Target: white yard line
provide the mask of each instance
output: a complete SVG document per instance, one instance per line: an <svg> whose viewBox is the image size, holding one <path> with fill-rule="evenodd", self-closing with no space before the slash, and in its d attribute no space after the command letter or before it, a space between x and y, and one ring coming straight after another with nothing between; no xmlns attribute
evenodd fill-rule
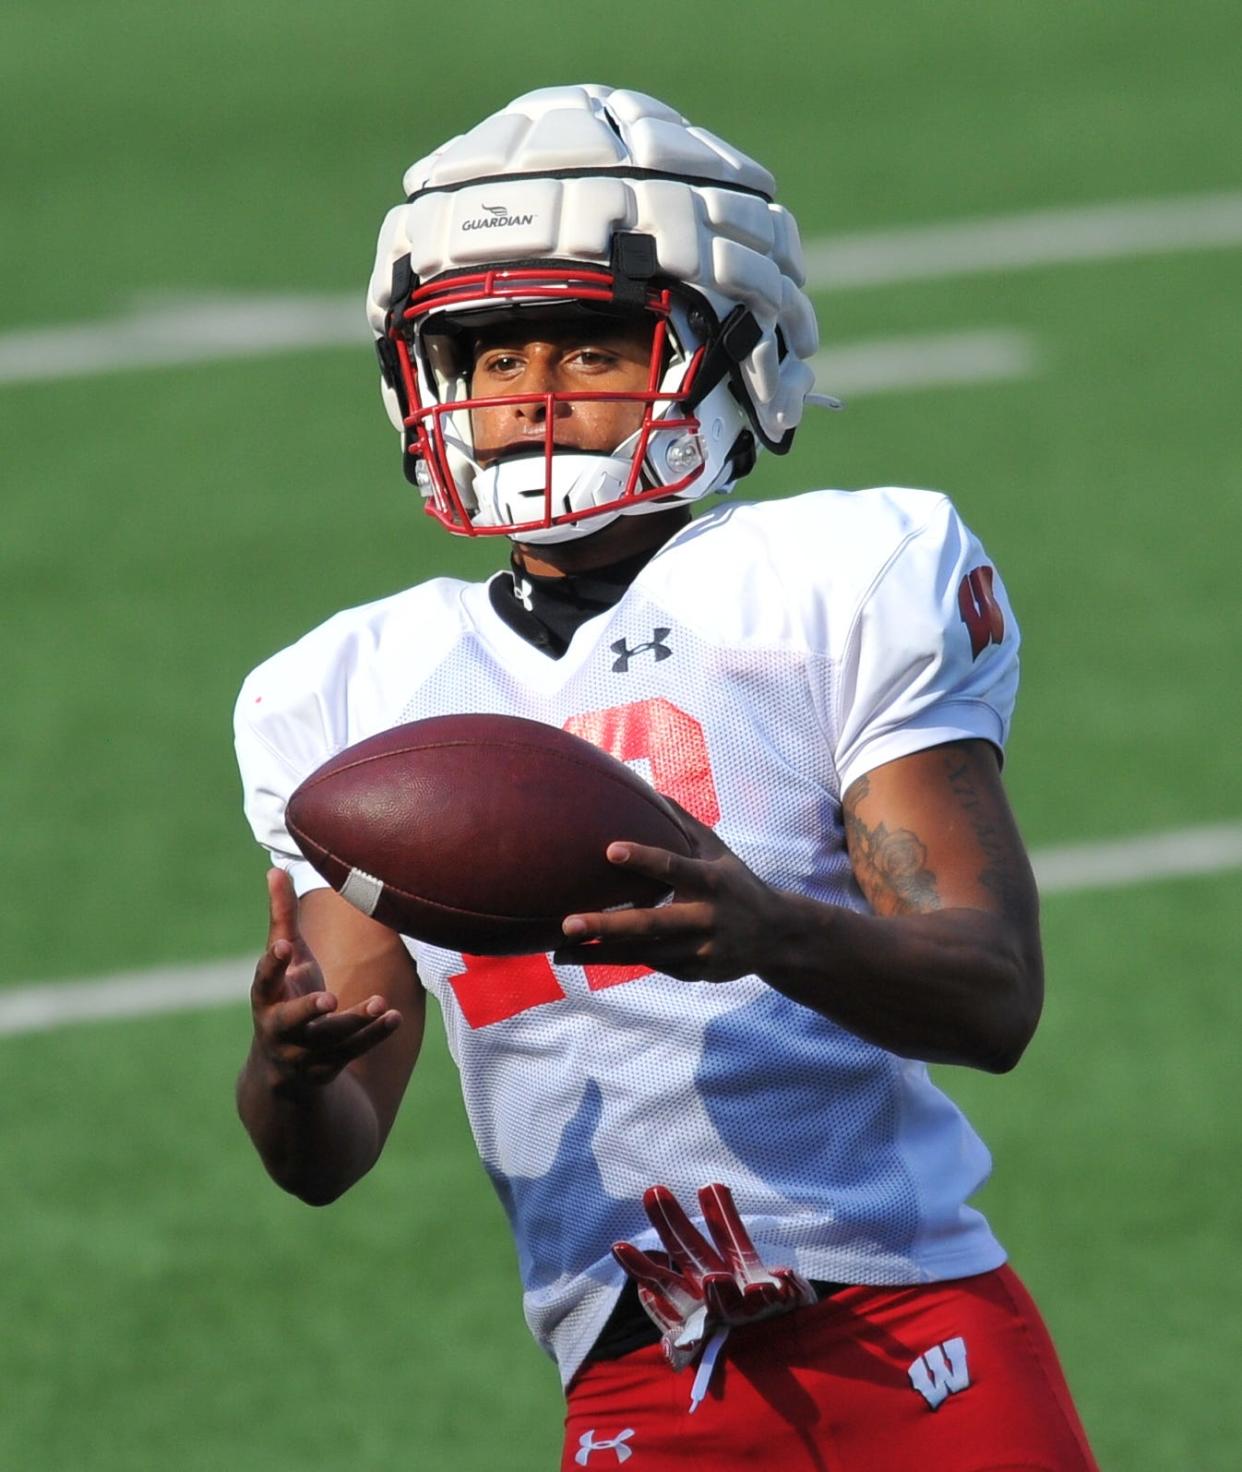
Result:
<svg viewBox="0 0 1242 1472"><path fill-rule="evenodd" d="M1116 840L1053 847L1034 853L1033 860L1041 893L1047 894L1120 887L1173 878L1208 874L1242 867L1242 823L1222 823Z"/></svg>
<svg viewBox="0 0 1242 1472"><path fill-rule="evenodd" d="M820 353L812 362L818 389L850 399L875 394L999 380L1021 379L1033 375L1038 365L1038 355L1031 335L1008 329L981 329L951 333L882 339L837 345Z"/></svg>
<svg viewBox="0 0 1242 1472"><path fill-rule="evenodd" d="M237 1002L246 996L255 958L186 966L161 968L77 981L52 982L0 991L0 1036L39 1031L71 1023L116 1019L198 1009Z"/></svg>
<svg viewBox="0 0 1242 1472"><path fill-rule="evenodd" d="M270 355L300 350L365 344L367 335L359 297L243 296L200 297L175 304L166 300L137 304L124 315L83 325L36 328L0 335L0 384L48 381L136 369Z"/></svg>
<svg viewBox="0 0 1242 1472"><path fill-rule="evenodd" d="M149 1015L239 1003L245 998L254 962L252 957L228 961L157 969L86 980L49 983L0 990L0 1036L29 1033L75 1023ZM1036 852L1032 858L1043 895L1113 888L1242 868L1242 823L1203 826L1121 840L1060 846Z"/></svg>
<svg viewBox="0 0 1242 1472"><path fill-rule="evenodd" d="M815 290L830 291L958 276L1021 270L1046 266L1228 248L1242 246L1242 190L1141 201L1125 201L1038 211L812 240L805 247L808 280Z"/></svg>
<svg viewBox="0 0 1242 1472"><path fill-rule="evenodd" d="M1016 271L1041 266L1237 247L1242 244L1242 192L1219 193L1073 207L812 240L805 246L809 289L823 292L975 274ZM38 382L136 369L362 344L367 338L360 292L342 296L221 296L136 303L130 311L108 321L27 329L0 335L0 385ZM852 391L860 393L907 386L895 378Z"/></svg>

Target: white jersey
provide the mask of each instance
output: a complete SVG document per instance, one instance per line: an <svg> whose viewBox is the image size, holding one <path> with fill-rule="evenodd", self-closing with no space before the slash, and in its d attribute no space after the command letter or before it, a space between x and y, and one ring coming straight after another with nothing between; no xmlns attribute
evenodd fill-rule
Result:
<svg viewBox="0 0 1242 1472"><path fill-rule="evenodd" d="M237 705L237 740L249 818L259 840L303 892L322 884L284 828L285 800L302 779L340 749L395 724L443 713L498 712L571 729L628 762L706 823L768 884L816 899L865 911L844 846L840 795L869 769L940 742L975 737L1003 746L1017 686L1017 625L984 551L943 495L883 488L855 493L827 491L761 504L728 503L688 525L648 563L618 603L580 626L560 660L534 649L495 613L486 585L442 578L334 618L256 669ZM722 985L689 984L636 968L556 966L549 956L481 959L409 941L421 980L439 1001L478 1150L514 1228L529 1327L569 1380L607 1319L624 1278L609 1249L620 1238L658 1247L640 1204L645 1187L664 1182L687 1205L707 1182L729 1184L762 1255L814 1279L890 1285L964 1276L996 1267L1005 1257L982 1216L965 1203L990 1170L988 1153L957 1108L929 1080L925 1066L871 1045L751 976Z"/></svg>

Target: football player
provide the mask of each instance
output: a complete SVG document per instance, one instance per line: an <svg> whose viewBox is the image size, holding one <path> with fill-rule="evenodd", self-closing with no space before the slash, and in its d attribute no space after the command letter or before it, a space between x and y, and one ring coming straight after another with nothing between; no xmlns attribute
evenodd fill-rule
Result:
<svg viewBox="0 0 1242 1472"><path fill-rule="evenodd" d="M404 471L433 519L453 534L507 540L510 566L480 585L443 577L331 619L251 674L237 703L237 743L251 825L271 857L269 943L254 975L254 1040L238 1086L241 1116L274 1179L309 1202L330 1202L376 1163L419 1052L427 991L439 1002L478 1149L514 1229L529 1328L558 1365L569 1403L562 1466L827 1468L848 1472L1094 1467L1046 1330L983 1215L967 1204L991 1164L970 1124L928 1078L927 1061L1010 1070L1035 1029L1043 993L1036 887L999 775L1017 684L1018 630L1002 579L945 496L910 489L822 490L763 504L728 501L691 520L693 503L730 491L764 451L786 453L812 395L816 331L795 224L764 167L662 103L634 91L580 85L529 93L412 167L381 232L367 306ZM413 718L467 711L511 713L565 728L636 764L683 810L699 844L692 859L618 840L606 856L668 882L666 905L564 917L564 947L551 955L487 959L398 936L325 885L287 834L283 808L299 781L347 744Z"/></svg>

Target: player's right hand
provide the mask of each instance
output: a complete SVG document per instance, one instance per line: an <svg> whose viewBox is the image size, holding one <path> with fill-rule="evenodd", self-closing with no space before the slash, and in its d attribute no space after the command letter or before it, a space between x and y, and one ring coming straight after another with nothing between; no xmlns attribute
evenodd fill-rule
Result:
<svg viewBox="0 0 1242 1472"><path fill-rule="evenodd" d="M383 998L374 995L349 1008L341 1008L337 997L327 989L319 965L299 930L297 898L289 874L275 867L268 872L269 926L266 949L256 967L250 995L256 1046L267 1065L273 1087L286 1090L321 1087L331 1082L351 1060L362 1055L390 1035L400 1023L400 1014L388 1008Z"/></svg>

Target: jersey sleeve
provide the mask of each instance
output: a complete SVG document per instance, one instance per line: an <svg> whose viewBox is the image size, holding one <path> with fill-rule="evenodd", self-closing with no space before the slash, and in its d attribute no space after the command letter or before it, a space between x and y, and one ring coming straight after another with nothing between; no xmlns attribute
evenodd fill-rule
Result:
<svg viewBox="0 0 1242 1472"><path fill-rule="evenodd" d="M1018 627L1002 581L986 552L947 499L940 497L927 518L906 534L864 593L850 624L838 666L836 764L842 792L867 771L919 750L954 740L982 737L1004 752L1018 685Z"/></svg>
<svg viewBox="0 0 1242 1472"><path fill-rule="evenodd" d="M305 778L332 755L335 748L325 703L313 688L291 693L296 682L289 680L276 659L259 667L244 683L234 713L235 748L242 781L245 813L258 843L267 850L273 864L289 872L298 896L328 885L303 856L285 826L285 807L290 796Z"/></svg>

